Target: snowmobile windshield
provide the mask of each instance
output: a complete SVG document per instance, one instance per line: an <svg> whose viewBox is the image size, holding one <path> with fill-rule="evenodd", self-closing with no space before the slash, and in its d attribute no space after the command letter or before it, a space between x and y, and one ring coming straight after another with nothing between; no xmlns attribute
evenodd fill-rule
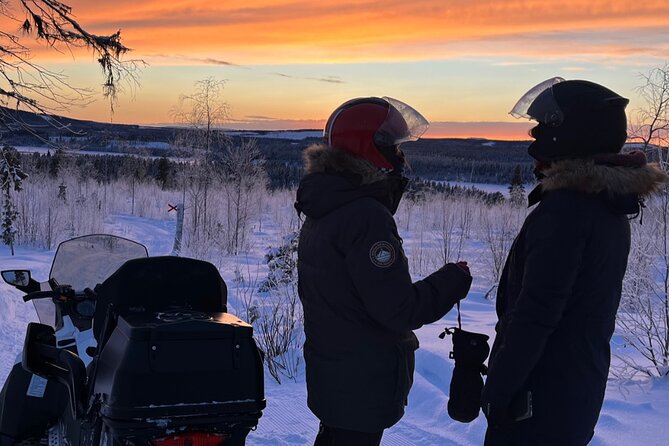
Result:
<svg viewBox="0 0 669 446"><path fill-rule="evenodd" d="M562 111L554 98L552 87L556 84L565 80L559 77L555 77L540 83L532 88L521 97L509 113L516 118L524 118L536 120L538 122L551 126L558 126L563 123L564 116Z"/></svg>
<svg viewBox="0 0 669 446"><path fill-rule="evenodd" d="M62 242L57 249L49 276L50 279L54 279L61 285L69 285L79 292L87 287L93 289L97 284L101 283L127 261L136 258L148 257L148 252L145 246L136 242L121 237L110 235L87 235Z"/></svg>
<svg viewBox="0 0 669 446"><path fill-rule="evenodd" d="M40 323L44 324L49 325L55 328L56 324L56 307L51 299L33 299L32 302L37 314Z"/></svg>

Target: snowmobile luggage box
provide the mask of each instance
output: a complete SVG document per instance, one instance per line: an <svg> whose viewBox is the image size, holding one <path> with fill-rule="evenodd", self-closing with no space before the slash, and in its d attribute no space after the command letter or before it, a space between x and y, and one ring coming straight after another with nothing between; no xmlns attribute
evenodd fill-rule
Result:
<svg viewBox="0 0 669 446"><path fill-rule="evenodd" d="M126 314L118 317L117 325L100 353L94 392L101 400L100 413L110 420L132 420L199 416L252 418L257 422L265 405L262 360L252 335L252 326L228 313L176 310L163 312Z"/></svg>

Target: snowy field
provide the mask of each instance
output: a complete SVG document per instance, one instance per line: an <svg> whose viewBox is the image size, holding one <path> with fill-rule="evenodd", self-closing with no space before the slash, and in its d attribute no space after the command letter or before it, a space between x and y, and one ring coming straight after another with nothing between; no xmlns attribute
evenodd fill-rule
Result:
<svg viewBox="0 0 669 446"><path fill-rule="evenodd" d="M481 416L471 424L463 424L452 421L446 411L453 362L448 359L451 339L442 340L437 337L445 326L455 326L455 311L440 321L426 326L416 331L422 346L417 352L415 380L405 417L384 435L383 446L426 446L481 445L485 429L485 419ZM610 381L604 406L592 445L602 446L623 445L669 445L669 378L647 381ZM303 369L295 381L284 379L281 386L265 373L267 407L256 431L249 434L247 445L312 445L318 422L306 407L306 394ZM22 303L19 292L2 283L0 287L0 383L4 381L22 346L25 324L35 318L32 305ZM175 220L161 220L122 215L115 215L105 220L104 228L106 232L130 238L146 245L151 255L165 255L171 252ZM474 281L471 293L462 305L464 328L493 335L495 322L494 303L483 298L491 283L484 278L481 254L473 244L463 251L462 259L472 262ZM221 263L221 272L229 287L229 306L231 312L239 312L241 305L235 278L240 270L258 270L260 275L267 272L263 260L266 247L280 239L277 227L267 222L260 230L254 230L254 242L248 254L225 258ZM39 281L47 277L54 252L21 246L17 248L16 255L12 258L7 247L0 245L0 269L30 269ZM408 247L415 245L421 234L409 232L400 224L400 232ZM614 349L623 348L616 337L613 343Z"/></svg>

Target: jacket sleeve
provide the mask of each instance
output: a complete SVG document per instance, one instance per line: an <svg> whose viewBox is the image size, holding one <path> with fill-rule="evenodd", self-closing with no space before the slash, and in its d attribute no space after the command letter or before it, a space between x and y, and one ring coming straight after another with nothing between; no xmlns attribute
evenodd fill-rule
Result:
<svg viewBox="0 0 669 446"><path fill-rule="evenodd" d="M412 283L406 258L392 216L385 210L370 210L370 214L362 217L354 239L349 241L346 256L347 268L356 292L370 317L389 330L398 331L412 330L441 318L450 310L457 301L465 297L471 284L471 276L452 263L446 265L423 280Z"/></svg>
<svg viewBox="0 0 669 446"><path fill-rule="evenodd" d="M558 209L553 208L537 214L535 219L526 226L525 257L520 294L515 305L505 317L503 338L497 352L489 365L488 376L482 397L483 403L500 408L508 407L515 395L520 391L543 353L547 340L559 324L579 271L586 242L585 224L583 220L574 216L574 210Z"/></svg>

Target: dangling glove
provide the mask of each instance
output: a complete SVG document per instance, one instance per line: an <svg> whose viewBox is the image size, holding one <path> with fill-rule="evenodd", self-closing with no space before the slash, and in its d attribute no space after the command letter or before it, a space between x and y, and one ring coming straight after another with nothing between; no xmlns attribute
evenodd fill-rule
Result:
<svg viewBox="0 0 669 446"><path fill-rule="evenodd" d="M447 329L445 333L453 335L453 350L449 356L455 360L455 365L450 386L450 397L448 403L448 413L452 419L465 423L469 423L478 417L481 401L481 394L483 387L483 375L487 374L487 369L483 362L487 359L490 349L487 335L465 331L459 328L454 328L450 330Z"/></svg>

